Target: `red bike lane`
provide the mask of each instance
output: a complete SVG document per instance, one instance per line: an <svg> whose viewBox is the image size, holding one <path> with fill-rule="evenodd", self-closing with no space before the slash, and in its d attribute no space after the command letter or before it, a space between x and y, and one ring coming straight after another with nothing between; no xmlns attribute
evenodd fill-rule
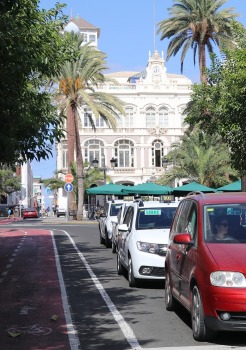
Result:
<svg viewBox="0 0 246 350"><path fill-rule="evenodd" d="M0 348L4 350L73 350L79 349L76 336L72 325L67 323L71 320L68 306L65 305L66 297L65 289L59 278L59 263L57 268L56 257L52 240L52 233L46 230L28 229L16 229L8 227L0 228L0 293L1 297L0 310Z"/></svg>

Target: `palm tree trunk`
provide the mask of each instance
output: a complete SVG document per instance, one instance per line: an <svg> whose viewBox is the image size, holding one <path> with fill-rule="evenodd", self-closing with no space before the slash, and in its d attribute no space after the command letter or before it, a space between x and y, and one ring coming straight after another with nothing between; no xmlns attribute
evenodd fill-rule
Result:
<svg viewBox="0 0 246 350"><path fill-rule="evenodd" d="M72 106L69 105L67 109L67 132L68 152L68 173L71 173L71 165L73 164L74 160L75 139L75 130L74 119L73 110ZM75 209L76 207L76 203L75 194L74 192L70 192L68 198L68 209L67 207L68 212Z"/></svg>
<svg viewBox="0 0 246 350"><path fill-rule="evenodd" d="M84 195L84 168L83 161L82 152L79 133L79 129L78 114L75 106L74 107L75 134L75 141L76 151L77 171L78 191L78 201L77 216L77 220L81 220L83 219L83 215Z"/></svg>
<svg viewBox="0 0 246 350"><path fill-rule="evenodd" d="M207 83L206 65L206 58L205 45L201 44L199 46L199 63L200 77L200 81L205 84Z"/></svg>
<svg viewBox="0 0 246 350"><path fill-rule="evenodd" d="M74 118L72 106L69 105L67 109L67 133L68 151L68 171L70 174L71 170L71 165L74 161L74 157L75 141L75 133Z"/></svg>

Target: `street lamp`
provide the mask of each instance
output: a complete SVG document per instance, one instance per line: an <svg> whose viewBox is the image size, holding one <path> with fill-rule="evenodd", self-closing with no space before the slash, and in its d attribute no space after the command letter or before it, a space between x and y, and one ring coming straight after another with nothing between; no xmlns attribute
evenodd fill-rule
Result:
<svg viewBox="0 0 246 350"><path fill-rule="evenodd" d="M109 168L105 166L99 168L99 161L96 159L95 158L92 162L92 166L96 169L100 169L98 170L103 171L104 177L104 184L106 184L106 173L108 169L109 171ZM111 167L113 170L115 166L117 161L115 158L112 158L110 161Z"/></svg>
<svg viewBox="0 0 246 350"><path fill-rule="evenodd" d="M167 167L169 163L169 159L168 161L167 157L163 157L162 160L162 165L166 172Z"/></svg>
<svg viewBox="0 0 246 350"><path fill-rule="evenodd" d="M106 184L106 172L111 168L106 167L104 163L104 166L99 168L99 161L96 159L95 158L92 162L92 166L96 169L100 169L98 170L103 171L104 179L104 184ZM116 165L117 160L114 158L113 157L110 161L111 167L113 170ZM104 206L106 203L106 196L105 194L104 201Z"/></svg>

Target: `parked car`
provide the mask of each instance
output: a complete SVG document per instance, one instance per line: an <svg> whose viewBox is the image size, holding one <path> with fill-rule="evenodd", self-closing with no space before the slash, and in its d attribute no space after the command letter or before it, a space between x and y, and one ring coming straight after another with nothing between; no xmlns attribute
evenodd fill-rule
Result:
<svg viewBox="0 0 246 350"><path fill-rule="evenodd" d="M105 245L108 248L110 248L112 243L112 219L116 217L117 217L118 212L122 205L124 201L122 200L114 200L106 202L105 206L99 218L99 227L100 243Z"/></svg>
<svg viewBox="0 0 246 350"><path fill-rule="evenodd" d="M181 201L175 215L170 231L170 237L165 264L166 275L165 292L166 310L175 310L181 303L191 314L193 337L198 341L208 341L213 339L218 331L246 331L246 198L245 193L223 193L207 194L199 193L188 196Z"/></svg>
<svg viewBox="0 0 246 350"><path fill-rule="evenodd" d="M124 216L126 212L127 208L131 202L129 201L125 201L127 202L124 202L118 212L117 216L112 218L112 252L115 253L118 249L118 225L122 223L123 221Z"/></svg>
<svg viewBox="0 0 246 350"><path fill-rule="evenodd" d="M38 218L38 212L36 208L25 208L22 213L23 213L22 216L23 214L23 219L32 218Z"/></svg>
<svg viewBox="0 0 246 350"><path fill-rule="evenodd" d="M66 216L66 209L63 207L57 207L56 212L57 217L64 216Z"/></svg>
<svg viewBox="0 0 246 350"><path fill-rule="evenodd" d="M164 265L168 241L170 226L178 204L177 202L171 202L167 203L155 201L143 202L141 199L129 204L122 224L118 224L118 241L117 264L117 271L119 275L123 274L125 268L128 272L129 287L133 287L138 286L139 279L154 279L161 280L165 278L164 269Z"/></svg>

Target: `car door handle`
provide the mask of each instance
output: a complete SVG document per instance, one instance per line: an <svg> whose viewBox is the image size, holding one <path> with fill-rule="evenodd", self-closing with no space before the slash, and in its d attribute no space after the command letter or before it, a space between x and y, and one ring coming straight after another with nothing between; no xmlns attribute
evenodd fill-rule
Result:
<svg viewBox="0 0 246 350"><path fill-rule="evenodd" d="M176 256L176 260L178 260L178 262L181 258L181 254L177 254Z"/></svg>

